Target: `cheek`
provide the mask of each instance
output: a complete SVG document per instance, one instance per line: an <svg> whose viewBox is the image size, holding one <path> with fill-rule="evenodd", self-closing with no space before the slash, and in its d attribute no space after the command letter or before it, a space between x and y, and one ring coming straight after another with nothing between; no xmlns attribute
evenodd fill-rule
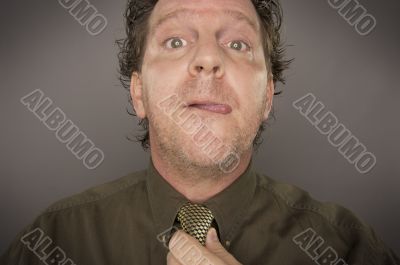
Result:
<svg viewBox="0 0 400 265"><path fill-rule="evenodd" d="M262 48L258 47L253 56L255 57L249 61L243 61L239 62L233 61L226 67L226 74L231 75L231 82L238 90L238 94L241 100L249 102L253 104L257 102L262 101L265 96L266 92L268 71L267 71L265 63L264 56Z"/></svg>
<svg viewBox="0 0 400 265"><path fill-rule="evenodd" d="M183 67L170 62L153 60L143 65L142 72L143 76L143 87L147 108L150 109L150 112L157 112L158 104L167 98L171 97L171 95L177 94L178 88L182 78L184 75L182 71L179 67Z"/></svg>
<svg viewBox="0 0 400 265"><path fill-rule="evenodd" d="M253 112L259 109L265 100L266 95L267 79L267 72L265 71L255 70L254 67L243 67L232 72L231 79L230 83L234 85L238 98L241 103L241 107L245 108L249 111Z"/></svg>

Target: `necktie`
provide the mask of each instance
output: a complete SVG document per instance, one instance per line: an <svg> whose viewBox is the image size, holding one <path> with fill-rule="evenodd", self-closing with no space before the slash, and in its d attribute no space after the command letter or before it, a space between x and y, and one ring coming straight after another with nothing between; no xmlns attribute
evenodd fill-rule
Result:
<svg viewBox="0 0 400 265"><path fill-rule="evenodd" d="M210 228L214 218L210 210L206 207L204 205L191 203L192 202L188 202L182 206L179 211L177 218L181 225L184 231L194 237L203 245L205 245L206 236L209 229Z"/></svg>

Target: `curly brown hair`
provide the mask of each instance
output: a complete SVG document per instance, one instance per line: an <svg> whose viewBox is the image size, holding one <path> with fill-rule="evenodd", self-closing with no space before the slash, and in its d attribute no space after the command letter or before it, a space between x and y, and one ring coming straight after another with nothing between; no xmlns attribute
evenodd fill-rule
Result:
<svg viewBox="0 0 400 265"><path fill-rule="evenodd" d="M149 19L154 8L158 1L156 0L128 0L127 7L124 15L125 23L126 38L117 40L116 42L119 48L119 54L118 52L120 80L124 88L129 92L132 73L141 71L146 44L146 39L148 32L148 25ZM251 0L257 12L261 27L262 40L267 68L272 73L274 85L278 82L285 83L283 72L287 68L292 60L285 60L284 57L285 50L280 37L280 31L282 20L282 9L279 0ZM147 118L139 119L139 124L144 132L140 135L136 136L136 140L141 142L143 149L146 150L150 147L149 134L149 123ZM261 135L267 124L265 120L260 126L256 136L252 143L255 151L262 142ZM132 111L128 111L129 115L137 116L133 107ZM132 103L132 99L129 93L129 102ZM273 110L270 116L274 117ZM281 91L274 93L280 95Z"/></svg>

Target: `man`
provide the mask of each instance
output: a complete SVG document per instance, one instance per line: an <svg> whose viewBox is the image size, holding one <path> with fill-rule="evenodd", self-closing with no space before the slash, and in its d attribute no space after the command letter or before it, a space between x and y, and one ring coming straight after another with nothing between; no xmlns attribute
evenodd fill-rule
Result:
<svg viewBox="0 0 400 265"><path fill-rule="evenodd" d="M1 260L2 264L183 264L397 264L400 260L380 240L369 227L357 219L351 212L336 205L317 202L295 186L279 183L254 171L252 167L252 154L265 121L270 114L275 83L283 80L282 72L289 62L283 60L279 33L281 10L278 1L222 0L131 0L126 11L128 37L120 43L122 49L120 55L122 81L129 87L135 113L147 131L141 139L143 147L150 147L151 157L148 168L58 202L49 208L21 233Z"/></svg>

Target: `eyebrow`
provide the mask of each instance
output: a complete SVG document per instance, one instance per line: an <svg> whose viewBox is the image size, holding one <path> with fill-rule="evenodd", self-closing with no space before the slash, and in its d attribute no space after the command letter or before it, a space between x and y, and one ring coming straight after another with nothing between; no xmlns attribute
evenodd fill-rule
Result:
<svg viewBox="0 0 400 265"><path fill-rule="evenodd" d="M155 32L160 27L167 21L171 19L176 19L178 16L183 14L192 15L196 14L196 11L190 9L184 8L183 9L179 9L169 13L161 18L156 22L152 31ZM257 24L251 19L240 11L232 10L224 10L223 13L228 16L237 20L246 22L256 33L258 30Z"/></svg>

